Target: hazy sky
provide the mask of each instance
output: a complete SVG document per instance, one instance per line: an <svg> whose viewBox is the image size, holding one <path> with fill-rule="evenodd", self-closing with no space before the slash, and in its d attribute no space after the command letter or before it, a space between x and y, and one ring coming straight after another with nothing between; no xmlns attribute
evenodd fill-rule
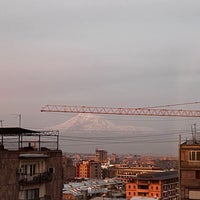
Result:
<svg viewBox="0 0 200 200"><path fill-rule="evenodd" d="M17 125L17 118L14 114L23 114L22 123L24 127L39 128L62 122L59 115L40 113L40 108L46 104L56 104L129 107L136 107L195 101L199 100L200 72L200 59L199 55L200 49L200 22L200 1L186 0L73 0L28 0L11 1L7 0L0 0L0 89L1 93L0 108L0 117L5 125Z"/></svg>

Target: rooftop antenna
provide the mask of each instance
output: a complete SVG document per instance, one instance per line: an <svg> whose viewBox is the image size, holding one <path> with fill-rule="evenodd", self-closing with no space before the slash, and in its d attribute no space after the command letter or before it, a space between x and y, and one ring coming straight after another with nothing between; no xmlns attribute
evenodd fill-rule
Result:
<svg viewBox="0 0 200 200"><path fill-rule="evenodd" d="M195 144L196 140L196 124L193 124L191 127L192 135L192 139Z"/></svg>
<svg viewBox="0 0 200 200"><path fill-rule="evenodd" d="M18 126L21 128L22 115L20 114L12 114L15 115L17 118L18 116Z"/></svg>

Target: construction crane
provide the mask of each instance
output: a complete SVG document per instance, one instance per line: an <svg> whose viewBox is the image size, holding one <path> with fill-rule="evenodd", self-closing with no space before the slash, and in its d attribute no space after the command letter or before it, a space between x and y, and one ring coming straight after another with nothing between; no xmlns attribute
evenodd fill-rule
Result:
<svg viewBox="0 0 200 200"><path fill-rule="evenodd" d="M149 107L133 108L121 108L105 107L85 106L78 106L58 105L46 105L41 108L41 112L54 112L75 113L83 113L102 114L125 115L129 115L150 116L163 116L184 117L200 117L200 110L180 109L172 109L160 108L162 107L179 106L181 105L196 104L200 103L200 102L192 102L190 103L175 104L160 106Z"/></svg>

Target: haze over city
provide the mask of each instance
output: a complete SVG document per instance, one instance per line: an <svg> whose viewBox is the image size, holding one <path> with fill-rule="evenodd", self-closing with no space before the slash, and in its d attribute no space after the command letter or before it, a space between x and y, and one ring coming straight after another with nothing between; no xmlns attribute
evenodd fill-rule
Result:
<svg viewBox="0 0 200 200"><path fill-rule="evenodd" d="M104 0L100 1L94 0L84 1L80 0L74 1L65 0L55 1L48 0L38 1L28 1L22 0L15 2L0 0L1 25L0 48L1 57L0 80L1 99L0 104L0 118L4 126L18 126L18 115L22 115L22 127L37 129L48 128L62 123L73 118L75 114L63 114L41 113L40 110L43 105L49 104L83 105L121 107L142 107L199 101L198 88L200 84L199 52L200 48L199 36L200 32L199 20L200 20L199 1L145 0L136 1L130 0ZM156 153L176 154L179 134L183 134L183 138L189 137L191 125L196 123L198 129L199 123L199 118L146 117L101 115L100 117L117 125L138 127L144 131L136 133L142 135L147 133L146 140L155 139L162 141L150 144L143 141L133 144L122 143L118 144L100 145L95 143L84 150L94 152L95 147L105 148L111 151L131 153ZM68 147L68 151L82 151L85 144L82 140ZM181 109L187 108L199 110L199 104L187 107L180 106ZM109 137L116 137L116 131L109 132ZM99 137L101 133L97 132L92 135ZM163 142L167 140L173 140L173 142Z"/></svg>

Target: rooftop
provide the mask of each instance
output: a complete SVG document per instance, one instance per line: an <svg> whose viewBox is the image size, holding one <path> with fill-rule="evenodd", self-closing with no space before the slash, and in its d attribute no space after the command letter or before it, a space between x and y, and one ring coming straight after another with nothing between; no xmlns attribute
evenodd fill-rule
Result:
<svg viewBox="0 0 200 200"><path fill-rule="evenodd" d="M0 135L6 136L21 135L32 135L38 133L40 133L40 131L36 131L28 129L26 129L18 127L1 127L0 130Z"/></svg>
<svg viewBox="0 0 200 200"><path fill-rule="evenodd" d="M138 174L136 178L142 180L164 180L178 177L178 171L165 171L163 172L153 172L141 174Z"/></svg>
<svg viewBox="0 0 200 200"><path fill-rule="evenodd" d="M37 130L33 130L17 127L1 127L0 130L0 150L23 150L27 149L31 150L40 150L43 148L54 150L58 150L59 144L59 132L57 131Z"/></svg>

